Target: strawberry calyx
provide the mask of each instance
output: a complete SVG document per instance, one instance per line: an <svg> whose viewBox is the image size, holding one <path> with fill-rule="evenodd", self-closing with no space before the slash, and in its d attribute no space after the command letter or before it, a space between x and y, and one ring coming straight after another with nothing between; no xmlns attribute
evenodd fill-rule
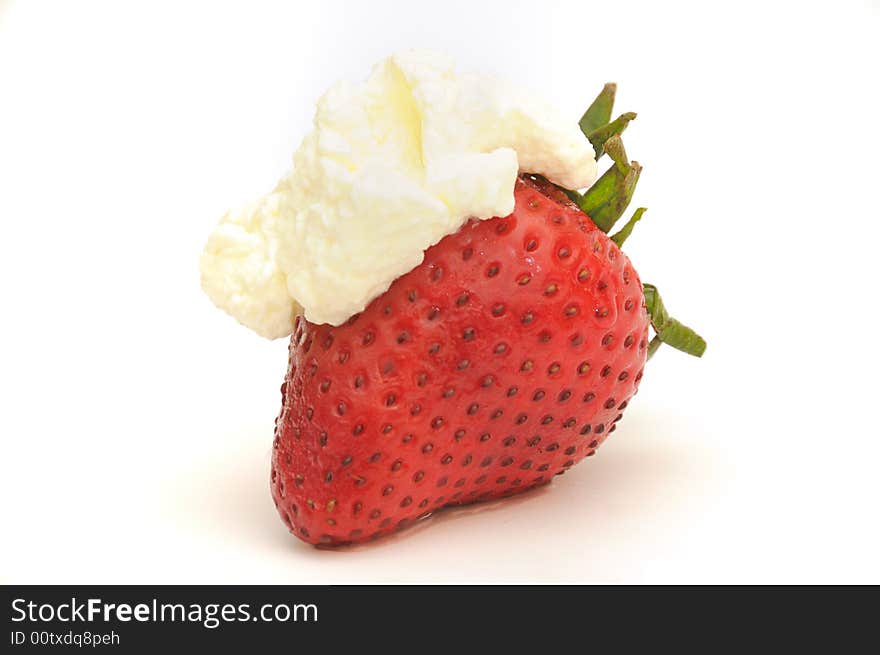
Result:
<svg viewBox="0 0 880 655"><path fill-rule="evenodd" d="M597 160L606 152L612 160L612 164L592 186L584 191L561 189L603 232L608 233L622 216L631 202L642 168L637 161L629 161L620 136L637 114L628 111L612 121L611 119L616 92L616 83L607 83L579 120L580 129L593 146ZM706 349L706 341L695 331L669 316L656 286L649 284L643 284L645 304L652 327L656 333L648 346L648 359L664 343L693 356L701 357ZM642 218L647 208L639 207L629 220L611 239L620 247L632 233L635 226Z"/></svg>
<svg viewBox="0 0 880 655"><path fill-rule="evenodd" d="M616 94L616 83L607 83L584 113L579 122L582 132L586 135L595 130L608 123L610 119Z"/></svg>
<svg viewBox="0 0 880 655"><path fill-rule="evenodd" d="M582 194L578 194L572 198L603 232L608 233L624 213L631 200L642 169L636 161L629 161L620 136L615 134L602 145L613 161L612 166L588 189Z"/></svg>
<svg viewBox="0 0 880 655"><path fill-rule="evenodd" d="M597 161L606 151L605 145L612 137L621 135L630 122L636 118L637 114L633 112L626 112L613 121L610 120L616 93L616 84L608 83L583 115L579 122L581 130L593 146Z"/></svg>
<svg viewBox="0 0 880 655"><path fill-rule="evenodd" d="M654 354L661 344L665 343L688 354L701 357L705 351L707 345L705 340L693 330L669 316L661 297L656 287L650 284L643 284L645 302L651 324L656 334L649 344L648 349L648 359Z"/></svg>
<svg viewBox="0 0 880 655"><path fill-rule="evenodd" d="M641 220L642 216L648 209L644 207L636 209L629 221L618 232L611 236L611 240L615 242L618 247L622 247L627 238L630 236L636 224Z"/></svg>
<svg viewBox="0 0 880 655"><path fill-rule="evenodd" d="M612 137L621 135L628 125L630 121L634 120L638 115L633 112L628 112L623 114L613 121L587 134L586 136L593 146L597 160L606 152L606 144Z"/></svg>

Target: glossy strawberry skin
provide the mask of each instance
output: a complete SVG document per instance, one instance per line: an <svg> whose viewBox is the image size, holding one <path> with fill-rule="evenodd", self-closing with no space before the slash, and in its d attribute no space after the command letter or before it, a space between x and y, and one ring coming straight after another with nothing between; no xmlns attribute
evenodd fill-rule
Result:
<svg viewBox="0 0 880 655"><path fill-rule="evenodd" d="M624 254L585 214L542 184L524 177L515 185L516 208L510 216L471 222L427 251L423 263L397 281L362 312L341 326L315 325L299 318L291 339L282 408L276 423L271 475L272 495L281 517L295 535L308 542L331 544L361 541L391 532L445 505L469 503L512 494L547 482L594 452L615 426L638 385L646 358L648 324L639 277Z"/></svg>

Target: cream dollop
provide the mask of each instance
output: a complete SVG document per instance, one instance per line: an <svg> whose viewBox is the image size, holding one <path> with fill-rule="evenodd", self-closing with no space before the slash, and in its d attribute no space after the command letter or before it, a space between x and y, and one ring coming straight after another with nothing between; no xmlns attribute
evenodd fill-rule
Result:
<svg viewBox="0 0 880 655"><path fill-rule="evenodd" d="M366 82L338 82L319 100L313 128L294 155L293 168L269 194L246 207L225 214L210 236L201 258L202 288L216 305L265 338L288 336L298 313L315 323L341 324L422 261L426 249L460 228L467 219L508 215L514 208L514 184L519 171L540 174L570 190L589 186L596 178L595 154L574 120L568 120L523 90L488 76L456 73L450 59L433 53L414 51L395 55L377 64Z"/></svg>

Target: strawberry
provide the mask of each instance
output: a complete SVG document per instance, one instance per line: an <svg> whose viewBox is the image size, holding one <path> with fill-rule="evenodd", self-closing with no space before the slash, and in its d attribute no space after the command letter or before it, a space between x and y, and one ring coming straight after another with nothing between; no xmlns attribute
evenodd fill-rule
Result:
<svg viewBox="0 0 880 655"><path fill-rule="evenodd" d="M396 530L444 506L464 504L515 494L546 483L592 454L616 427L641 380L646 359L663 342L699 355L706 343L667 314L655 287L644 285L620 246L642 214L642 210L613 238L605 234L625 209L641 169L626 160L619 135L634 113L611 122L608 86L580 122L587 136L604 129L594 143L599 155L607 151L615 163L585 195L563 190L536 176L522 175L515 185L515 210L508 216L470 222L426 251L423 263L398 279L358 315L338 327L297 319L289 348L289 365L282 391L282 408L276 423L271 473L272 496L281 517L295 535L310 543L334 544L363 541ZM649 339L649 325L653 324L658 336Z"/></svg>

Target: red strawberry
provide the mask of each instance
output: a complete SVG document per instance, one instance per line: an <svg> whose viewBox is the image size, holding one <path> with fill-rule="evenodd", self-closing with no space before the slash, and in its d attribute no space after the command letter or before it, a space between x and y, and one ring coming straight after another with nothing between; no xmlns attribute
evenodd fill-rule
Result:
<svg viewBox="0 0 880 655"><path fill-rule="evenodd" d="M471 222L426 251L424 263L394 282L389 290L343 326L316 325L299 318L290 345L289 369L282 389L283 405L276 424L271 476L273 499L284 521L297 536L311 543L356 542L387 533L445 505L468 503L516 493L544 483L593 453L614 428L638 386L648 352L648 318L641 282L625 253L556 187L525 177L515 184L516 210L507 217Z"/></svg>
<svg viewBox="0 0 880 655"><path fill-rule="evenodd" d="M668 314L654 285L643 285L620 247L644 212L641 207L615 236L606 236L629 204L642 168L627 158L619 135L636 116L630 112L610 121L616 86L608 84L578 123L600 158L606 152L614 162L587 192L565 191L535 176L525 176L515 184L515 211L507 217L470 222L426 251L423 263L397 280L361 313L338 328L297 319L290 345L289 369L282 388L283 406L276 423L271 479L274 502L289 529L307 542L332 544L361 541L390 532L441 507L513 494L545 483L594 452L615 427L641 379L646 359L663 343L700 357L706 341ZM657 334L649 342L649 323Z"/></svg>

